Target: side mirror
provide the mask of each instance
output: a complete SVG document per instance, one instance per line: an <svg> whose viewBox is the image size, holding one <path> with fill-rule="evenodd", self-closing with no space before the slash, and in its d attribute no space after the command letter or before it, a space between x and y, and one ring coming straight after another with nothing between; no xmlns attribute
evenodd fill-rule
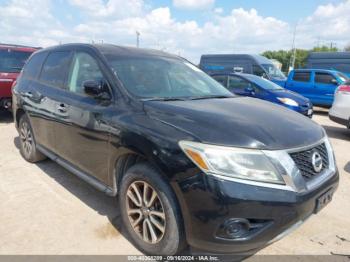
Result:
<svg viewBox="0 0 350 262"><path fill-rule="evenodd" d="M110 99L110 97L105 87L106 83L104 81L86 80L88 81L84 81L83 84L84 90L87 95L97 98L104 99L102 100Z"/></svg>
<svg viewBox="0 0 350 262"><path fill-rule="evenodd" d="M336 85L338 85L339 84L337 80L333 78L334 79L331 79L330 83Z"/></svg>
<svg viewBox="0 0 350 262"><path fill-rule="evenodd" d="M254 94L254 88L250 86L249 86L245 88L245 92L250 94Z"/></svg>

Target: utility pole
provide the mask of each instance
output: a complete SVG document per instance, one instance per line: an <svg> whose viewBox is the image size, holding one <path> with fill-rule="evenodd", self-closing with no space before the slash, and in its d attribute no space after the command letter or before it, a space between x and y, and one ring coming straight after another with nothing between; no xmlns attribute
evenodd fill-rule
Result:
<svg viewBox="0 0 350 262"><path fill-rule="evenodd" d="M136 47L139 48L139 42L140 32L138 31L136 31Z"/></svg>
<svg viewBox="0 0 350 262"><path fill-rule="evenodd" d="M296 34L298 23L296 23L294 30L293 36L293 40L292 47L293 53L290 60L289 66L289 70L294 69L296 56L296 47L295 42Z"/></svg>
<svg viewBox="0 0 350 262"><path fill-rule="evenodd" d="M330 48L332 51L332 48L336 48L336 43L331 41L330 44Z"/></svg>

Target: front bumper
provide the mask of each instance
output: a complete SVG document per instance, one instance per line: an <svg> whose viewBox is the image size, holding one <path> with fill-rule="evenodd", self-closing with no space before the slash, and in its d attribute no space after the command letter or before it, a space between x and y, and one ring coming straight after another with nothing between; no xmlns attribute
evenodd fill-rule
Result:
<svg viewBox="0 0 350 262"><path fill-rule="evenodd" d="M296 106L291 106L283 104L284 107L285 105L285 107L302 114L303 115L307 116L308 117L312 118L314 112L313 110L313 106L300 106L294 107Z"/></svg>
<svg viewBox="0 0 350 262"><path fill-rule="evenodd" d="M305 193L262 187L224 180L198 172L194 175L174 185L175 191L179 200L185 224L187 240L191 247L204 253L227 254L251 254L279 239L289 229L302 223L311 215L315 212L316 200L326 192L337 188L339 177L337 172L316 189ZM230 239L226 238L221 235L223 225L228 221L234 219L244 219L254 223L265 225L257 231L253 231L244 237L236 239Z"/></svg>

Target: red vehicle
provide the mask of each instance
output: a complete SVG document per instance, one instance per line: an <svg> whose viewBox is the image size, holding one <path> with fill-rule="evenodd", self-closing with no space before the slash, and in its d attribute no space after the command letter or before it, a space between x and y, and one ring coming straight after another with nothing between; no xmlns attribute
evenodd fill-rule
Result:
<svg viewBox="0 0 350 262"><path fill-rule="evenodd" d="M39 49L39 48L15 45L5 44L0 44L0 109L4 108L9 109L11 108L12 99L11 88L19 74L26 61L32 53Z"/></svg>

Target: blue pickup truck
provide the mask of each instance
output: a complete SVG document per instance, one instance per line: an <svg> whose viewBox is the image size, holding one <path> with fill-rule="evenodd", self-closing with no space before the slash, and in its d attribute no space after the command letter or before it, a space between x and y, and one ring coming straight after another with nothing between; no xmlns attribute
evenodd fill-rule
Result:
<svg viewBox="0 0 350 262"><path fill-rule="evenodd" d="M286 82L284 87L289 90L293 91L300 94L305 97L309 98L311 102L315 105L329 107L332 105L334 98L334 94L337 87L349 79L346 75L340 72L332 70L314 69L297 69L291 71Z"/></svg>

